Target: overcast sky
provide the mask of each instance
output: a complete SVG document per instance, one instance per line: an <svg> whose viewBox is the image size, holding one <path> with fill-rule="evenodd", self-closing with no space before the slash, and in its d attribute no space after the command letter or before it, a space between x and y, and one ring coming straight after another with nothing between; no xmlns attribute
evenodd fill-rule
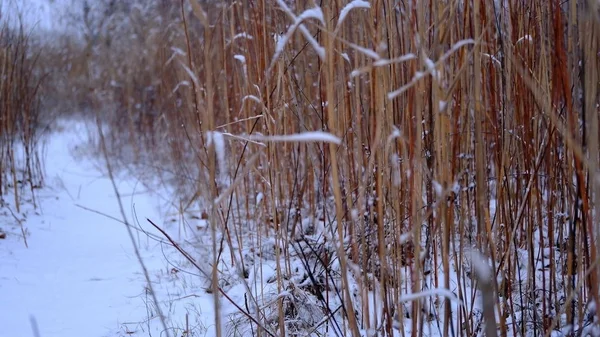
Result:
<svg viewBox="0 0 600 337"><path fill-rule="evenodd" d="M68 9L80 4L80 0L0 0L1 20L3 21L7 20L12 24L18 23L19 13L20 13L27 28L37 30L67 30L68 28L64 17Z"/></svg>

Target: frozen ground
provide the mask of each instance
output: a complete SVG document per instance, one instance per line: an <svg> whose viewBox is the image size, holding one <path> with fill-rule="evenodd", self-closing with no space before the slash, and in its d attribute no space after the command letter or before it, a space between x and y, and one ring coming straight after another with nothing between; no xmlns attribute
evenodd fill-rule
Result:
<svg viewBox="0 0 600 337"><path fill-rule="evenodd" d="M59 337L82 336L165 336L153 303L146 290L147 283L134 253L134 248L125 226L117 221L83 208L82 206L120 219L117 199L110 181L101 170L101 162L74 156L75 149L83 144L86 134L84 125L69 123L64 130L49 136L45 153L46 187L38 191L38 210L26 205L19 216L27 233L27 249L18 225L6 207L0 209L0 227L9 235L0 242L0 337L24 336ZM171 247L135 230L135 239L149 272L163 311L168 317L167 325L172 328L170 336L181 335L187 312L190 329L212 335L205 327L212 324L213 315L206 311L212 308L211 297L195 284L202 285L200 277L185 273L179 266L181 260ZM141 184L130 178L119 178L117 182L130 221L134 222L133 208L141 227L152 232L144 218L152 218L159 224L168 219L171 225L166 227L177 235L178 225L164 213L156 195L145 191ZM8 205L15 212L10 196L3 196ZM37 324L38 334L34 331Z"/></svg>

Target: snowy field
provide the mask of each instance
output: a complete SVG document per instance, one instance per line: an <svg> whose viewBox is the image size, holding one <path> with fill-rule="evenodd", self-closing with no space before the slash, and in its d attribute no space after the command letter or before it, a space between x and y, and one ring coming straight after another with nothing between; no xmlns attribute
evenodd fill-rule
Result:
<svg viewBox="0 0 600 337"><path fill-rule="evenodd" d="M27 248L19 225L7 208L14 210L10 197L5 196L6 207L2 210L0 226L7 234L6 239L0 241L0 336L36 336L47 337L94 336L164 336L156 308L147 289L147 283L134 251L134 247L124 224L107 216L121 219L118 202L111 182L101 168L102 161L79 155L77 150L85 144L87 131L83 123L70 123L60 132L55 132L48 136L45 152L46 186L36 195L39 206L36 210L27 204L18 216L26 232ZM212 309L212 297L196 285L202 285L201 277L187 274L179 268L181 260L170 246L158 241L164 238L151 235L156 233L145 219L149 218L159 225L169 218L158 196L145 190L141 184L132 178L120 177L117 183L130 222L134 224L134 238L148 271L169 327L175 328L169 335L180 336L185 326L186 313L190 313L187 325L192 329L212 335L206 328L212 324L213 315L204 311ZM166 227L177 237L178 225L171 220ZM147 235L139 229L152 233ZM206 321L197 322L200 317Z"/></svg>

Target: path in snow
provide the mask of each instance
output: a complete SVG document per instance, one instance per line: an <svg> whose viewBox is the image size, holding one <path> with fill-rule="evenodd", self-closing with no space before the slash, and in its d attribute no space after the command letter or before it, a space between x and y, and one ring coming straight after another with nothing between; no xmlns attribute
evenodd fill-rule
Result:
<svg viewBox="0 0 600 337"><path fill-rule="evenodd" d="M160 325L157 319L151 320L149 324L142 321L153 313L150 298L144 293L145 281L125 226L104 216L82 209L77 204L121 219L116 197L111 183L92 161L85 159L79 161L72 156L70 149L85 140L85 126L81 123L70 123L67 131L50 135L45 155L46 187L38 192L39 208L28 210L25 225L30 235L27 237L29 248L25 247L17 226L5 226L6 221L14 222L10 216L0 215L0 226L10 235L4 240L0 240L0 337L34 336L30 317L35 317L41 337L99 336L148 336L148 329L160 332ZM158 220L164 218L157 209L157 198L142 192L143 186L130 178L117 181L130 222L133 204L141 222L146 217ZM163 275L163 281L169 277L169 268L160 245L141 234L135 238L141 243L143 258L158 286L157 276ZM171 309L164 310L170 315L182 314ZM162 296L165 302L173 297L169 289L169 296ZM12 204L9 196L4 196L5 200Z"/></svg>

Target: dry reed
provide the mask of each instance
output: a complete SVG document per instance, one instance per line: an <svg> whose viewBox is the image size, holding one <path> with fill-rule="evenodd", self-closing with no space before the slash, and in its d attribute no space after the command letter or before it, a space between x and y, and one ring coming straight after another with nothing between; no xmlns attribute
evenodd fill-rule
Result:
<svg viewBox="0 0 600 337"><path fill-rule="evenodd" d="M244 252L251 248L261 257L273 250L277 291L315 296L327 320L317 329L359 336L362 330L390 336L399 328L402 335L474 336L482 330L482 310L468 252L476 250L489 257L498 335L547 335L556 330L572 336L594 327L598 294L597 246L600 234L597 222L599 146L598 133L598 6L596 1L499 2L495 1L354 1L351 11L347 1L297 2L266 0L214 2L155 2L146 12L134 7L117 11L130 25L88 40L85 50L93 56L85 66L94 70L93 87L102 94L113 151L130 148L145 168L179 186L177 205L180 212L197 207L213 225L213 287L218 287L220 267L228 264L247 272L251 266ZM256 335L298 333L299 326L286 321L295 315L282 297L276 301L275 317L246 308L261 325L250 330ZM341 138L341 144L316 142L264 142L249 140L250 135L288 135L321 130ZM406 302L405 294L440 288L449 290L463 303L459 306L440 293ZM298 257L321 268L299 273L305 276L302 287L292 282ZM223 300L214 289L216 311ZM250 303L265 303L257 293Z"/></svg>

